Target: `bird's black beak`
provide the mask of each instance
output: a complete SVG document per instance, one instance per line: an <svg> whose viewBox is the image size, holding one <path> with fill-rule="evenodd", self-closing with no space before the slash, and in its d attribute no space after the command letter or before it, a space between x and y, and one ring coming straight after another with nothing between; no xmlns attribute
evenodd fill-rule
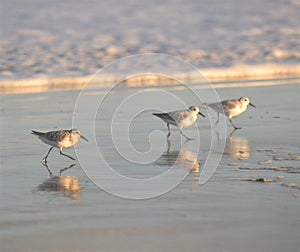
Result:
<svg viewBox="0 0 300 252"><path fill-rule="evenodd" d="M200 112L198 114L202 116L203 117L205 117L205 115Z"/></svg>
<svg viewBox="0 0 300 252"><path fill-rule="evenodd" d="M256 108L256 106L250 102L249 105L255 108Z"/></svg>
<svg viewBox="0 0 300 252"><path fill-rule="evenodd" d="M80 138L81 138L88 142L88 139L81 135Z"/></svg>

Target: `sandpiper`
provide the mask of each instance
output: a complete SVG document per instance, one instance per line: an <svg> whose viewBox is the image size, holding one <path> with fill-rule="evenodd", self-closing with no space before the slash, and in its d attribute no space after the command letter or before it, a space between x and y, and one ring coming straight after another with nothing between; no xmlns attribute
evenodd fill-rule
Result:
<svg viewBox="0 0 300 252"><path fill-rule="evenodd" d="M221 113L227 116L228 117L231 124L234 128L235 130L238 129L242 129L240 128L235 126L232 121L231 118L239 115L245 111L247 110L248 106L249 105L255 108L256 106L251 103L248 97L242 97L236 100L225 100L220 102L214 103L206 103L202 104L205 105L213 109L217 112L218 116L218 120L216 122L217 125L219 121L219 114Z"/></svg>
<svg viewBox="0 0 300 252"><path fill-rule="evenodd" d="M77 129L72 129L70 130L62 130L46 132L40 132L33 130L32 129L31 134L37 135L41 141L47 144L52 146L49 150L47 154L41 161L47 163L47 159L50 153L54 147L58 148L60 150L60 154L69 158L73 160L76 160L73 157L63 153L62 150L63 148L67 148L72 146L76 144L79 138L82 138L87 141L89 140L80 134L82 133Z"/></svg>
<svg viewBox="0 0 300 252"><path fill-rule="evenodd" d="M204 117L205 117L205 115L201 113L198 107L196 106L192 106L186 110L182 110L174 111L166 113L153 113L153 114L161 119L165 122L167 123L168 130L169 132L167 136L167 138L169 138L171 134L169 124L179 127L180 133L182 135L188 140L192 140L192 138L190 138L184 135L182 131L183 128L192 125L197 119L198 114L199 114Z"/></svg>

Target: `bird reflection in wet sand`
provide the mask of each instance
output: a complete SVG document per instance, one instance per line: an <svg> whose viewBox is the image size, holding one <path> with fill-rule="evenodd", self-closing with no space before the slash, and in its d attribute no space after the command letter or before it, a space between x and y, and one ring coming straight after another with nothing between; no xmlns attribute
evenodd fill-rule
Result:
<svg viewBox="0 0 300 252"><path fill-rule="evenodd" d="M81 188L78 185L78 178L74 176L63 176L62 173L67 170L75 166L75 164L73 164L60 170L60 175L58 176L54 176L48 166L47 163L42 163L49 173L50 177L51 178L46 180L36 188L39 191L46 191L50 192L53 191L57 191L61 192L65 195L63 196L69 197L73 199L79 199L80 197L80 192Z"/></svg>
<svg viewBox="0 0 300 252"><path fill-rule="evenodd" d="M229 155L231 157L237 158L241 160L245 160L249 158L250 154L249 153L249 146L248 141L246 138L238 137L234 137L233 134L236 131L234 130L233 130L228 138L227 138L225 146L224 153L225 154Z"/></svg>
<svg viewBox="0 0 300 252"><path fill-rule="evenodd" d="M190 151L186 151L181 148L179 151L170 151L170 146L171 148L170 142L171 141L167 140L168 146L168 148L166 152L164 152L158 160L156 160L155 164L161 166L166 166L171 167L174 165L184 168L194 173L198 173L200 169L200 165L194 153Z"/></svg>

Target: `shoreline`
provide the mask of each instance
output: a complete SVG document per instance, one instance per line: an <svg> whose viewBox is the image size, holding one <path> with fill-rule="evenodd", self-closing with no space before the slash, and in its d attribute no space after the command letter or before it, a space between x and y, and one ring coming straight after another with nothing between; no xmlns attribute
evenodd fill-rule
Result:
<svg viewBox="0 0 300 252"><path fill-rule="evenodd" d="M199 69L199 71L184 73L174 73L174 75L170 77L162 76L155 74L145 74L128 79L126 76L101 75L101 80L93 75L75 77L37 78L13 80L1 80L0 88L1 90L1 94L31 93L74 89L75 90L82 89L88 82L92 82L92 87L97 87L108 88L117 83L131 87L147 86L168 85L177 84L180 82L176 79L184 80L189 83L193 83L202 82L206 79L214 84L226 81L255 80L261 81L263 83L257 85L266 85L265 81L269 79L294 78L300 77L300 68L298 64L290 65L279 65L270 64L266 65L242 65L231 67L232 68Z"/></svg>

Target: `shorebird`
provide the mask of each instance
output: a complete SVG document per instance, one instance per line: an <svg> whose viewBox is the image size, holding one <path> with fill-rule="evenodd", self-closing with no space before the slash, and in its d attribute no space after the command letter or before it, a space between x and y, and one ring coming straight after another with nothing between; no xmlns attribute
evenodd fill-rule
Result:
<svg viewBox="0 0 300 252"><path fill-rule="evenodd" d="M229 121L236 131L236 129L242 129L240 128L235 126L232 121L231 118L235 117L247 110L248 106L249 105L255 108L256 106L250 102L249 98L247 97L242 97L236 100L225 100L220 102L214 103L203 103L203 105L205 105L213 109L217 112L218 116L218 118L216 122L217 125L219 121L219 114L221 113L225 115L229 118Z"/></svg>
<svg viewBox="0 0 300 252"><path fill-rule="evenodd" d="M183 134L182 129L189 126L193 124L197 119L198 114L199 114L204 117L205 117L205 115L201 113L198 107L196 106L192 106L186 110L182 110L174 111L166 113L153 113L153 114L161 119L165 122L167 123L168 130L169 132L167 136L167 138L169 138L171 134L169 124L179 127L180 133L182 135L188 140L192 140L192 138L190 138Z"/></svg>
<svg viewBox="0 0 300 252"><path fill-rule="evenodd" d="M63 148L67 148L72 146L76 144L79 138L82 138L87 141L89 140L80 134L82 133L77 129L72 129L70 130L62 130L46 132L45 133L36 131L34 130L31 131L31 134L37 135L41 141L47 144L52 146L49 150L47 154L41 161L47 163L47 159L50 153L54 147L58 148L60 150L60 154L69 158L73 160L76 160L73 157L63 153L62 150Z"/></svg>

